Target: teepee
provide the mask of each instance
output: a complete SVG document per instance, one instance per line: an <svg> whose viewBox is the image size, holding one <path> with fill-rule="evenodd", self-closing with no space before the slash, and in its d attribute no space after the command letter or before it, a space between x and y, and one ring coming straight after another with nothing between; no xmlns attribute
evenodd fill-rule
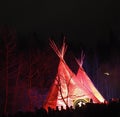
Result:
<svg viewBox="0 0 120 117"><path fill-rule="evenodd" d="M58 67L58 71L55 79L54 82L51 87L47 97L43 106L47 111L48 107L53 108L51 109L56 109L56 106L63 106L64 108L69 105L72 105L70 104L69 95L68 97L69 93L69 85L72 81L72 77L76 76L75 75L69 68L65 62L63 58L64 58L64 55L66 51L67 47L65 44L65 42L63 42L63 45L61 49L58 49L55 43L53 42L55 41L50 40L50 45L53 49L60 59L60 61Z"/></svg>
<svg viewBox="0 0 120 117"><path fill-rule="evenodd" d="M82 51L80 60L76 59L77 63L78 63L79 67L76 77L80 83L81 84L91 93L94 95L90 98L94 100L92 101L95 103L101 103L105 101L104 97L102 96L92 82L84 70L82 66L83 65L83 61L85 56L83 53L83 51Z"/></svg>
<svg viewBox="0 0 120 117"><path fill-rule="evenodd" d="M55 79L54 82L51 87L44 104L43 105L43 109L44 107L47 111L48 107L49 107L53 109L56 109L56 106L61 107L61 106L65 109L68 105L68 107L73 106L74 108L74 104L78 101L75 100L84 99L88 99L99 100L94 96L93 92L91 92L80 82L78 78L70 69L67 65L64 59L64 55L66 51L67 47L64 41L61 49L58 49L54 41L50 41L50 45L55 52L58 56L60 59L60 61L58 67L58 71Z"/></svg>

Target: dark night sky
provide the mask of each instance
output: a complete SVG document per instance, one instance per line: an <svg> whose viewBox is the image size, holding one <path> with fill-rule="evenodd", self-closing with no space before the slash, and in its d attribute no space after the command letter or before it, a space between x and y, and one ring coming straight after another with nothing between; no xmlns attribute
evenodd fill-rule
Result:
<svg viewBox="0 0 120 117"><path fill-rule="evenodd" d="M119 8L117 2L115 3L114 4L112 0L102 0L98 1L94 0L43 0L7 0L9 1L4 1L4 3L0 4L0 24L8 24L12 26L15 26L18 32L25 32L23 33L31 32L35 32L33 31L40 33L42 36L41 40L48 38L51 35L57 35L56 37L62 34L64 34L68 36L69 40L70 40L75 44L76 44L80 41L77 40L83 41L81 42L85 43L90 46L95 45L98 40L103 40L108 41L110 37L110 31L113 30L119 33L119 29L120 24L119 20L120 18L118 15Z"/></svg>

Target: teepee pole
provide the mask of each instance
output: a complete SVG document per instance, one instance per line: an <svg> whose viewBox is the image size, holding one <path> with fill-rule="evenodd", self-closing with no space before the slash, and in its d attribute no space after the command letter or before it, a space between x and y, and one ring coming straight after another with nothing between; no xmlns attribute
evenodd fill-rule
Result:
<svg viewBox="0 0 120 117"><path fill-rule="evenodd" d="M62 99L66 106L68 106L68 105L65 100L63 96L62 91L60 79L60 77L61 76L57 75L58 77L58 81L57 79L58 85L58 86L60 93Z"/></svg>
<svg viewBox="0 0 120 117"><path fill-rule="evenodd" d="M65 40L64 38L62 47L63 48L59 49L58 48L53 40L50 40L50 45L51 47L58 56L60 59L61 60L65 63L64 58L65 53L67 49L67 45L65 44ZM60 93L62 99L65 105L68 106L68 102L69 88L67 83L66 81L67 91L68 95L65 97L63 95L61 86L61 82L60 77L64 77L59 75L61 74L57 74L58 80L57 80ZM64 98L68 98L67 99L67 100L66 102Z"/></svg>

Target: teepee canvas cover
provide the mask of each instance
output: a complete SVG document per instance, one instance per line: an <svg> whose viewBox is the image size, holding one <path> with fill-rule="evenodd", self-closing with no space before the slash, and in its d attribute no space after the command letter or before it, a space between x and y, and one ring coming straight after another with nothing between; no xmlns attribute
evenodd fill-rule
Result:
<svg viewBox="0 0 120 117"><path fill-rule="evenodd" d="M52 85L47 97L43 106L47 111L48 106L49 107L53 109L56 109L56 106L63 106L63 108L66 108L66 106L70 106L69 107L74 105L74 102L75 100L87 98L95 100L95 102L99 102L97 98L95 97L93 93L88 90L79 80L76 76L70 69L65 62L63 56L64 58L65 51L66 53L67 46L66 46L64 41L63 44L63 45L61 50L58 49L56 45L53 41L50 41L50 45L56 53L59 56L60 60L58 68L58 71L55 79L53 84Z"/></svg>
<svg viewBox="0 0 120 117"><path fill-rule="evenodd" d="M81 56L81 60L77 60L76 58L76 60L79 66L79 67L76 77L80 83L81 84L91 93L93 94L95 98L90 98L93 99L94 104L95 103L99 103L104 102L105 99L103 97L96 88L88 76L84 70L82 66L83 65L83 61L85 54L84 56L83 52L82 50Z"/></svg>
<svg viewBox="0 0 120 117"><path fill-rule="evenodd" d="M76 76L75 75L69 68L66 64L63 58L66 51L67 47L64 42L61 50L59 50L53 41L50 41L50 45L56 53L59 56L60 60L58 67L58 72L55 79L53 84L52 85L44 104L43 107L47 110L48 107L55 109L57 105L58 106L63 106L65 108L68 104L68 102L70 106L69 94L69 90L70 86L69 84L72 84L72 77Z"/></svg>

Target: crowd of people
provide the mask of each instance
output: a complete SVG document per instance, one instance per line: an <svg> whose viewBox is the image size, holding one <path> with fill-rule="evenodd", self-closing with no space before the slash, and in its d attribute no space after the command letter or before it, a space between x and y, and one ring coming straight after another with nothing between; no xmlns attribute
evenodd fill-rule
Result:
<svg viewBox="0 0 120 117"><path fill-rule="evenodd" d="M85 103L87 104L80 106L82 107L76 106L75 108L71 107L66 107L66 109L63 109L62 106L60 110L57 106L55 110L50 108L49 107L47 111L43 108L38 109L36 107L34 112L29 112L19 111L14 114L15 115L10 115L10 114L5 116L5 115L2 117L103 117L107 116L114 117L120 117L120 100L116 101L110 101L107 103L96 104L94 103Z"/></svg>

